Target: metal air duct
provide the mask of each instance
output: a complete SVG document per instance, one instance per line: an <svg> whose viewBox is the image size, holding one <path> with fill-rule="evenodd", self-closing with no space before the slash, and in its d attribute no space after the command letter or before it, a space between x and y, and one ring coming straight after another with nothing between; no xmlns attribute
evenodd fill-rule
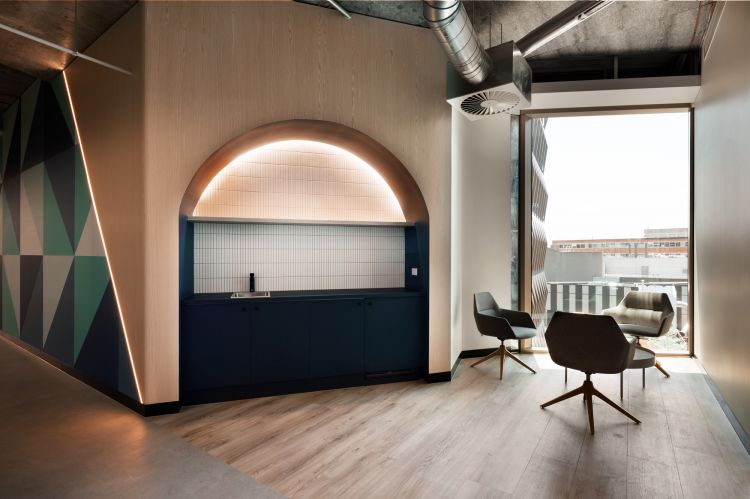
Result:
<svg viewBox="0 0 750 499"><path fill-rule="evenodd" d="M478 37L460 0L423 0L423 16L437 37L454 68L467 81L474 84L479 84L489 76L493 69L491 60L478 41Z"/></svg>

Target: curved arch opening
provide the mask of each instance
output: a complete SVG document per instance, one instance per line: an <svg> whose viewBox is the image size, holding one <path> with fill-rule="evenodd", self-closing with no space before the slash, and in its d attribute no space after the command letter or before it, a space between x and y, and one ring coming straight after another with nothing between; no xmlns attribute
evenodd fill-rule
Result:
<svg viewBox="0 0 750 499"><path fill-rule="evenodd" d="M360 157L338 146L311 140L282 140L256 147L242 153L218 171L203 190L190 216L198 218L210 218L256 220L344 222L361 223L405 223L405 217L395 193L379 172Z"/></svg>

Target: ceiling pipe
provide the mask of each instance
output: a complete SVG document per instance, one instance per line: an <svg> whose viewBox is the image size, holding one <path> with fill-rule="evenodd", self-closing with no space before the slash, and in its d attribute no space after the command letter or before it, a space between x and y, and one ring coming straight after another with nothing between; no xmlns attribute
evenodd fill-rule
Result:
<svg viewBox="0 0 750 499"><path fill-rule="evenodd" d="M326 1L347 19L347 20L351 20L351 16L348 11L341 6L336 0L328 0Z"/></svg>
<svg viewBox="0 0 750 499"><path fill-rule="evenodd" d="M572 5L550 19L516 42L519 49L524 56L528 56L559 36L603 10L615 2L610 1L576 1Z"/></svg>
<svg viewBox="0 0 750 499"><path fill-rule="evenodd" d="M423 0L423 15L428 24L437 37L449 59L459 74L470 83L478 84L485 80L492 72L492 61L479 42L478 36L471 23L463 4L458 0Z"/></svg>
<svg viewBox="0 0 750 499"><path fill-rule="evenodd" d="M86 55L75 50L73 50L55 43L17 29L2 23L0 23L0 29L4 30L22 37L33 41L54 49L91 62L127 75L132 75L132 73L126 70L98 59Z"/></svg>

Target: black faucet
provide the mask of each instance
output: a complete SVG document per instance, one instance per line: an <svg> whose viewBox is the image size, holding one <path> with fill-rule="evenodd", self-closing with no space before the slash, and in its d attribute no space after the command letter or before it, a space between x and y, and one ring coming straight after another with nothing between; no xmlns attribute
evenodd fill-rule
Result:
<svg viewBox="0 0 750 499"><path fill-rule="evenodd" d="M249 276L249 291L251 292L255 292L255 277L254 273L250 273Z"/></svg>

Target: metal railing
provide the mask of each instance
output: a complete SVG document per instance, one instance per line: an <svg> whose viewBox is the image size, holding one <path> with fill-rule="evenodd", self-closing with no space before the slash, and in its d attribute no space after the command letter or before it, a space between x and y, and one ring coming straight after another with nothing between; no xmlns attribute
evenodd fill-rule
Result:
<svg viewBox="0 0 750 499"><path fill-rule="evenodd" d="M547 283L548 291L546 313L546 319L539 327L539 333L532 341L532 347L546 349L546 343L544 339L544 333L547 324L556 311L562 311L595 314L601 314L602 310L616 306L630 290L636 291L646 286L657 286L669 288L673 287L675 294L671 297L675 302L676 315L669 333L663 337L649 341L651 347L659 351L678 352L687 352L688 348L686 331L687 323L687 308L681 305L688 301L688 281L676 281L668 282L644 280L640 282L618 282L614 283L592 282L553 282Z"/></svg>

